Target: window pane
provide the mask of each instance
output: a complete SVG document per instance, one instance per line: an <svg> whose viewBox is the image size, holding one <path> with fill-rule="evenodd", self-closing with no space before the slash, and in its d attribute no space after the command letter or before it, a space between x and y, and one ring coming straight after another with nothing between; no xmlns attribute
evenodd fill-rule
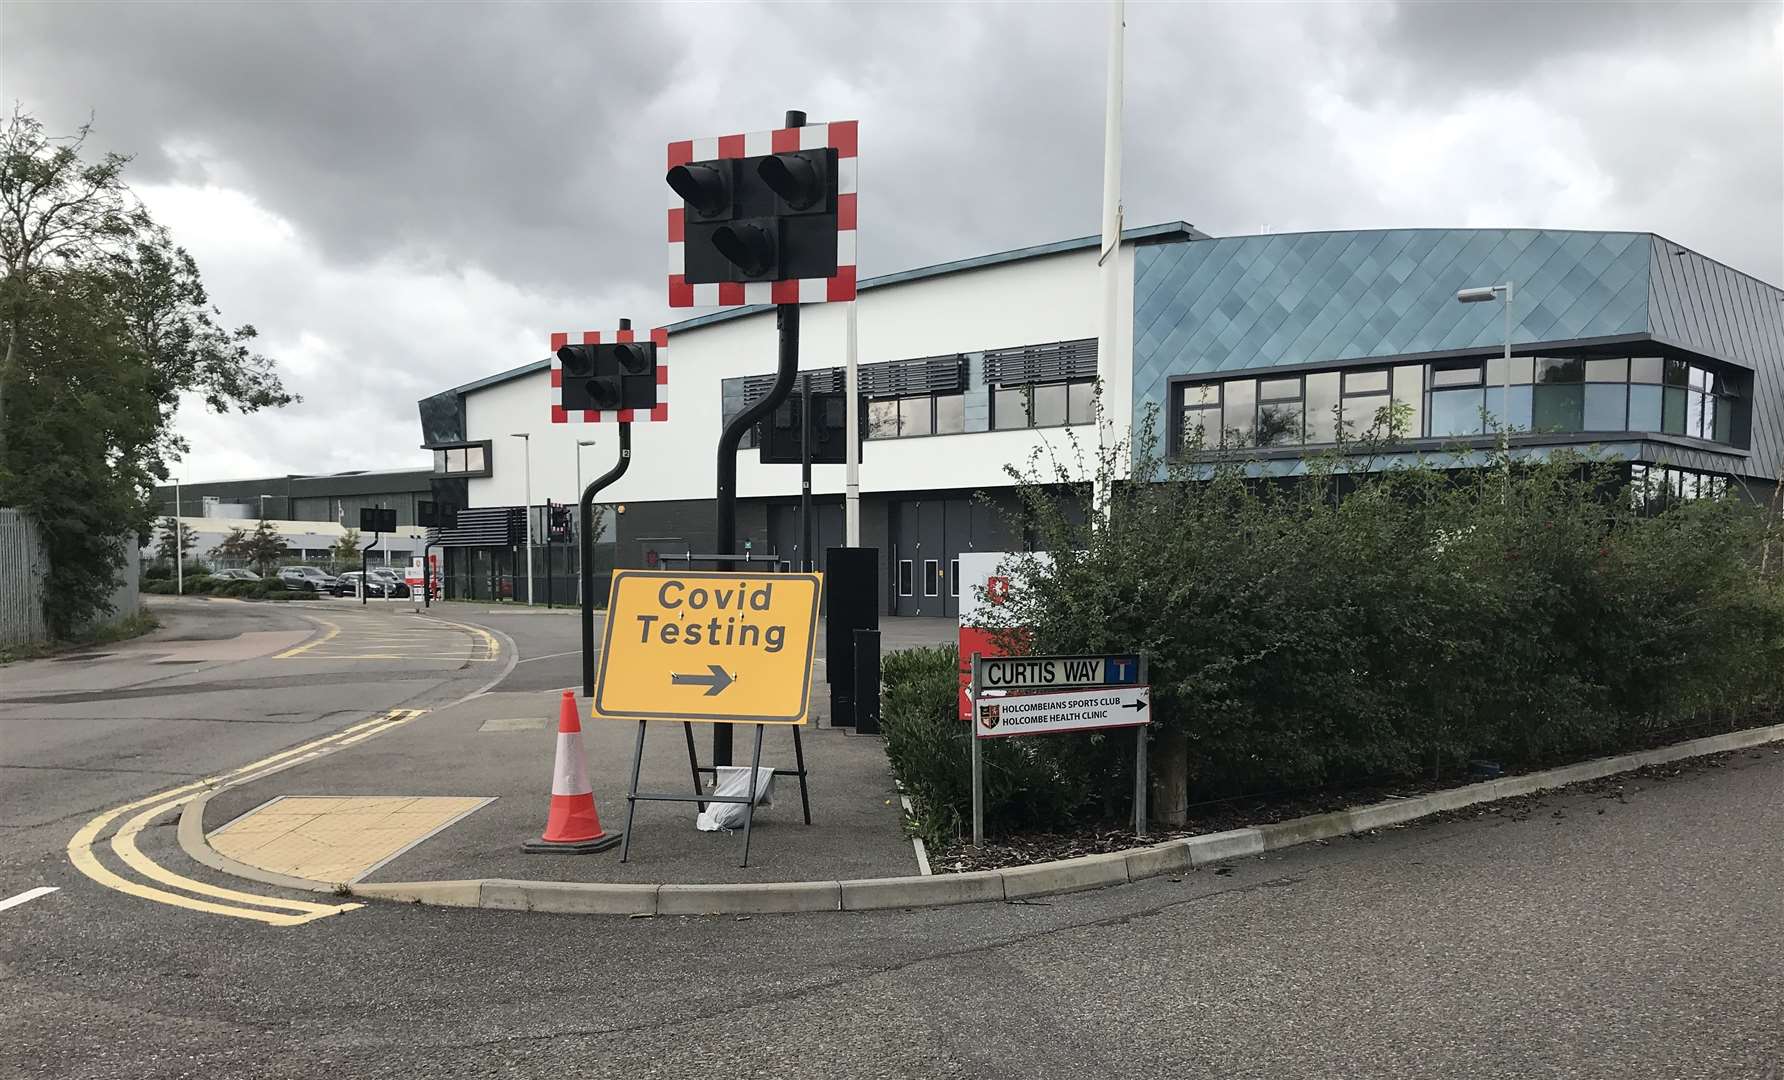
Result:
<svg viewBox="0 0 1784 1080"><path fill-rule="evenodd" d="M872 400L868 406L868 428L865 437L869 439L885 439L896 438L898 434L898 402L894 400Z"/></svg>
<svg viewBox="0 0 1784 1080"><path fill-rule="evenodd" d="M1619 357L1604 359L1591 359L1586 362L1586 381L1591 382L1627 382L1628 366L1628 359Z"/></svg>
<svg viewBox="0 0 1784 1080"><path fill-rule="evenodd" d="M1552 431L1572 432L1582 430L1583 422L1583 386L1560 384L1556 385L1538 385L1535 390L1532 430L1541 432Z"/></svg>
<svg viewBox="0 0 1784 1080"><path fill-rule="evenodd" d="M949 580L949 596L959 597L959 559L950 560L948 572Z"/></svg>
<svg viewBox="0 0 1784 1080"><path fill-rule="evenodd" d="M447 473L461 473L465 471L466 453L464 447L447 450Z"/></svg>
<svg viewBox="0 0 1784 1080"><path fill-rule="evenodd" d="M1505 387L1489 385L1485 390L1485 402L1489 412L1489 425L1495 430L1503 426L1513 430L1527 431L1532 429L1533 386L1513 384L1507 396ZM1509 412L1509 417L1502 419L1501 412Z"/></svg>
<svg viewBox="0 0 1784 1080"><path fill-rule="evenodd" d="M1260 400L1298 399L1301 395L1301 382L1299 378L1291 379L1270 379L1261 381L1258 396Z"/></svg>
<svg viewBox="0 0 1784 1080"><path fill-rule="evenodd" d="M1534 357L1513 356L1511 360L1511 384L1528 384L1533 381ZM1498 385L1503 386L1506 381L1505 375L1506 365L1503 356L1487 359L1485 369L1485 383L1489 386Z"/></svg>
<svg viewBox="0 0 1784 1080"><path fill-rule="evenodd" d="M434 460L433 471L437 474L442 474L446 472L447 466L447 458L446 451L442 450L434 450L433 455Z"/></svg>
<svg viewBox="0 0 1784 1080"><path fill-rule="evenodd" d="M1059 426L1066 424L1067 410L1067 387L1062 383L1033 386L1032 410L1034 427Z"/></svg>
<svg viewBox="0 0 1784 1080"><path fill-rule="evenodd" d="M1218 407L1204 408L1185 408L1182 414L1181 447L1188 450L1211 449L1219 446L1221 434L1220 430L1221 414Z"/></svg>
<svg viewBox="0 0 1784 1080"><path fill-rule="evenodd" d="M1541 384L1556 383L1577 383L1584 380L1584 359L1572 357L1537 357L1535 367L1536 381Z"/></svg>
<svg viewBox="0 0 1784 1080"><path fill-rule="evenodd" d="M1481 434L1483 430L1481 415L1483 400L1482 391L1474 390L1435 391L1430 396L1430 435L1434 437Z"/></svg>
<svg viewBox="0 0 1784 1080"><path fill-rule="evenodd" d="M1094 399L1095 385L1094 381L1082 381L1068 384L1068 422L1072 424L1086 424L1095 422Z"/></svg>
<svg viewBox="0 0 1784 1080"><path fill-rule="evenodd" d="M913 594L913 560L900 560L898 564L897 578L898 596L909 596Z"/></svg>
<svg viewBox="0 0 1784 1080"><path fill-rule="evenodd" d="M1713 431L1714 413L1713 398L1706 394L1693 390L1688 394L1688 409L1685 433L1695 437L1707 438Z"/></svg>
<svg viewBox="0 0 1784 1080"><path fill-rule="evenodd" d="M1356 395L1346 396L1343 401L1343 421L1347 438L1355 438L1367 435L1375 424L1380 410L1388 408L1392 400L1386 393L1373 395Z"/></svg>
<svg viewBox="0 0 1784 1080"><path fill-rule="evenodd" d="M1335 408L1339 400L1340 375L1336 372L1309 374L1305 379L1306 402L1305 407L1306 441L1311 444L1328 443L1335 441Z"/></svg>
<svg viewBox="0 0 1784 1080"><path fill-rule="evenodd" d="M1628 399L1628 388L1623 384L1597 385L1589 383L1585 388L1584 431L1626 431L1625 416ZM1588 367L1588 379L1591 373Z"/></svg>
<svg viewBox="0 0 1784 1080"><path fill-rule="evenodd" d="M1027 387L998 387L994 393L993 412L994 427L999 430L1029 427L1027 407Z"/></svg>
<svg viewBox="0 0 1784 1080"><path fill-rule="evenodd" d="M939 560L930 559L924 561L924 596L940 596L940 565Z"/></svg>
<svg viewBox="0 0 1784 1080"><path fill-rule="evenodd" d="M1689 381L1689 365L1685 361L1668 359L1665 363L1665 384L1669 386L1686 386Z"/></svg>
<svg viewBox="0 0 1784 1080"><path fill-rule="evenodd" d="M1408 438L1417 438L1423 435L1423 412L1424 396L1422 388L1423 365L1405 365L1393 369L1393 397L1396 405L1405 404L1410 411L1402 436Z"/></svg>
<svg viewBox="0 0 1784 1080"><path fill-rule="evenodd" d="M1226 433L1236 433L1240 444L1248 443L1252 438L1255 406L1255 381L1250 379L1230 381L1223 385L1224 410L1223 427Z"/></svg>
<svg viewBox="0 0 1784 1080"><path fill-rule="evenodd" d="M899 432L901 437L933 434L931 414L931 398L926 395L899 399Z"/></svg>
<svg viewBox="0 0 1784 1080"><path fill-rule="evenodd" d="M1388 392L1389 373L1385 370L1348 372L1344 373L1344 390L1345 394L1362 393Z"/></svg>
<svg viewBox="0 0 1784 1080"><path fill-rule="evenodd" d="M1482 381L1482 365L1478 362L1470 362L1459 364L1450 361L1443 364L1432 364L1431 385L1435 387L1478 386Z"/></svg>
<svg viewBox="0 0 1784 1080"><path fill-rule="evenodd" d="M1708 389L1710 382L1710 374L1706 369L1694 366L1689 369L1689 386L1698 389Z"/></svg>
<svg viewBox="0 0 1784 1080"><path fill-rule="evenodd" d="M1301 405L1298 399L1290 402L1268 403L1259 405L1255 444L1261 447L1298 445L1303 441Z"/></svg>
<svg viewBox="0 0 1784 1080"><path fill-rule="evenodd" d="M1219 391L1219 385L1214 383L1197 384L1183 387L1183 402L1186 406L1213 405L1218 406L1220 402Z"/></svg>
<svg viewBox="0 0 1784 1080"><path fill-rule="evenodd" d="M1682 434L1686 431L1686 415L1687 411L1686 390L1669 386L1664 390L1663 410L1661 430L1665 433Z"/></svg>
<svg viewBox="0 0 1784 1080"><path fill-rule="evenodd" d="M1630 387L1630 409L1628 430L1652 432L1661 430L1662 407L1661 402L1662 389L1658 386L1636 384Z"/></svg>
<svg viewBox="0 0 1784 1080"><path fill-rule="evenodd" d="M466 454L466 470L472 472L478 472L485 471L486 467L485 448L481 446L467 447Z"/></svg>
<svg viewBox="0 0 1784 1080"><path fill-rule="evenodd" d="M962 433L964 429L964 396L960 394L944 394L935 397L935 434L949 434Z"/></svg>
<svg viewBox="0 0 1784 1080"><path fill-rule="evenodd" d="M1712 435L1708 436L1718 443L1732 444L1732 423L1734 403L1730 398L1720 398L1716 401Z"/></svg>
<svg viewBox="0 0 1784 1080"><path fill-rule="evenodd" d="M1662 380L1662 372L1663 362L1661 357L1633 357L1631 361L1631 382L1659 384Z"/></svg>

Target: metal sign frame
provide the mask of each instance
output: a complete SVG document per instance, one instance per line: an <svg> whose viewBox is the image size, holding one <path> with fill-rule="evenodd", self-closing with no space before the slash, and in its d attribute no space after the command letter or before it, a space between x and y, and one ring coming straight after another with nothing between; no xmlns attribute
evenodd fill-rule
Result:
<svg viewBox="0 0 1784 1080"><path fill-rule="evenodd" d="M1137 838L1145 838L1147 825L1148 775L1147 755L1148 733L1152 720L1149 708L1147 720L1131 725L1135 730L1134 832ZM978 719L975 711L968 716L971 757L973 846L980 849L984 842L984 810L982 738L978 736ZM970 679L968 700L975 710L984 686L983 671L987 658L975 650L971 655ZM1061 692L1092 691L1100 688L1131 689L1136 685L1149 686L1146 654L1138 655L1138 684L1100 684L1096 686L1077 686ZM1104 654L1083 657L1046 657L1034 659L1105 659ZM1034 734L1075 734L1070 732Z"/></svg>

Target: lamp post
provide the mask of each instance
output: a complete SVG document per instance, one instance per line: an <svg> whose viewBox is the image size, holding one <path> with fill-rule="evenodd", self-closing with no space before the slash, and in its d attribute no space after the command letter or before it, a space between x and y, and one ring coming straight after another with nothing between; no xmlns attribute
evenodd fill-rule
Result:
<svg viewBox="0 0 1784 1080"><path fill-rule="evenodd" d="M583 545L581 544L582 530L588 528L588 522L581 512L581 493L583 489L581 466L581 454L583 448L595 445L593 440L579 440L576 445L576 491L578 495L577 549L580 554ZM582 596L582 579L586 569L579 554L578 558L577 596Z"/></svg>
<svg viewBox="0 0 1784 1080"><path fill-rule="evenodd" d="M176 595L183 595L183 534L184 530L181 509L181 479L175 476L174 480L175 492L174 538L176 570Z"/></svg>
<svg viewBox="0 0 1784 1080"><path fill-rule="evenodd" d="M1457 301L1463 303L1478 303L1502 300L1504 325L1502 403L1499 438L1502 455L1506 458L1507 478L1507 490L1501 497L1508 498L1510 469L1509 458L1509 398L1511 374L1513 282L1509 279L1501 284L1460 289L1456 295Z"/></svg>
<svg viewBox="0 0 1784 1080"><path fill-rule="evenodd" d="M525 479L524 484L527 560L528 606L534 606L533 537L532 508L530 489L530 433L511 433L511 437L522 438L525 449L524 470Z"/></svg>

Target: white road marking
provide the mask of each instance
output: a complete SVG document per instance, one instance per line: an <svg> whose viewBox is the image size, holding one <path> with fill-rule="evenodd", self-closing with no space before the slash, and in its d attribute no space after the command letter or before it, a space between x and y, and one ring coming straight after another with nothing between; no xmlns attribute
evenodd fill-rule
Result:
<svg viewBox="0 0 1784 1080"><path fill-rule="evenodd" d="M539 660L564 657L566 656L579 655L581 649L527 658L517 661L517 663L527 663Z"/></svg>
<svg viewBox="0 0 1784 1080"><path fill-rule="evenodd" d="M28 890L4 900L0 900L0 911L19 906L37 898L59 891L59 887L42 886Z"/></svg>

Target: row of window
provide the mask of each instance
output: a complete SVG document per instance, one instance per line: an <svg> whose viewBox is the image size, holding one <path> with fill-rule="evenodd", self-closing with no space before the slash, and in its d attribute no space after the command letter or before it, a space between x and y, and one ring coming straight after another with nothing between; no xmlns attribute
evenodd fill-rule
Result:
<svg viewBox="0 0 1784 1080"><path fill-rule="evenodd" d="M1407 438L1482 435L1500 427L1537 432L1655 431L1732 444L1737 410L1742 406L1737 382L1726 375L1682 361L1655 357L1512 357L1509 373L1504 359L1451 361L1278 377L1258 377L1184 385L1179 389L1178 447L1318 445L1335 442L1340 430L1352 438L1370 428L1390 405L1404 405Z"/></svg>
<svg viewBox="0 0 1784 1080"><path fill-rule="evenodd" d="M938 597L943 584L940 561L933 559L923 560L923 596ZM902 559L897 562L897 594L902 597L914 596L914 578L915 562L909 559ZM946 585L949 597L959 597L959 559L953 559L948 562Z"/></svg>
<svg viewBox="0 0 1784 1080"><path fill-rule="evenodd" d="M489 474L488 453L488 443L481 443L465 446L433 450L433 472L437 475Z"/></svg>
<svg viewBox="0 0 1784 1080"><path fill-rule="evenodd" d="M1718 499L1727 495L1729 479L1726 475L1706 473L1663 466L1650 466L1638 464L1631 466L1629 494L1634 505L1639 508L1659 508L1673 502L1703 498Z"/></svg>
<svg viewBox="0 0 1784 1080"><path fill-rule="evenodd" d="M1094 379L992 388L991 396L991 429L1006 430L1085 424L1093 422ZM964 395L960 393L938 393L869 401L866 439L884 439L964 433Z"/></svg>

